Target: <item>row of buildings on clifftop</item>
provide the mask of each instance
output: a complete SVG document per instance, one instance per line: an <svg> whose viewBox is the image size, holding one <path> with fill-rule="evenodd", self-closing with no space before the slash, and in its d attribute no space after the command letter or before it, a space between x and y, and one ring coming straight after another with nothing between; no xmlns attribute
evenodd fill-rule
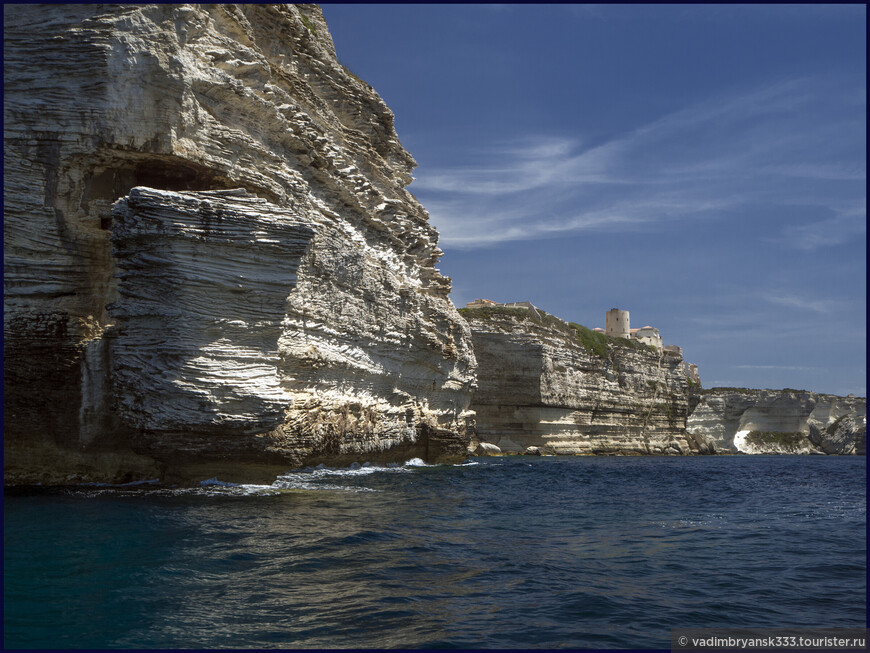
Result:
<svg viewBox="0 0 870 653"><path fill-rule="evenodd" d="M609 336L634 340L661 350L670 351L682 355L682 349L676 345L663 345L661 334L657 328L650 326L632 329L630 325L630 311L613 308L606 313L605 320L605 328L596 327L591 330ZM520 308L525 309L539 316L539 309L529 302L518 302L500 303L487 299L476 299L466 304L466 308L472 309L490 307ZM694 382L700 385L700 380L697 365L684 362L685 373Z"/></svg>

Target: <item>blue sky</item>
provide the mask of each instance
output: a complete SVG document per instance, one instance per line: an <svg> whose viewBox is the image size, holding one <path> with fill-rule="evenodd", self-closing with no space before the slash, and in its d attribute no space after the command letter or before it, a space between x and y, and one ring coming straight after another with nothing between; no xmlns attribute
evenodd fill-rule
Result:
<svg viewBox="0 0 870 653"><path fill-rule="evenodd" d="M409 189L428 210L445 253L438 267L453 280L452 300L458 306L479 297L505 302L527 300L555 315L592 327L603 325L605 311L613 307L630 310L632 327L658 326L666 344L680 344L688 361L698 363L704 386L790 387L830 393L866 395L866 8L859 5L323 5L340 61L377 90L395 113L398 136L419 164Z"/></svg>

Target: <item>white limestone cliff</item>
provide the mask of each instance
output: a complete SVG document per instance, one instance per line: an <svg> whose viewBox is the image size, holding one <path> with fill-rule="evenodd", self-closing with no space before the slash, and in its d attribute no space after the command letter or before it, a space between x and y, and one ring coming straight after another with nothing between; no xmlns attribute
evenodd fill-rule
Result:
<svg viewBox="0 0 870 653"><path fill-rule="evenodd" d="M686 437L685 424L688 405L688 384L680 354L615 339L600 354L586 348L571 326L545 313L501 308L461 310L470 324L478 365L478 385L471 407L476 413L476 437L479 442L495 445L503 452L519 453L530 451L572 455L607 454L647 455L681 455L699 452L694 440Z"/></svg>
<svg viewBox="0 0 870 653"><path fill-rule="evenodd" d="M114 480L157 473L187 479L218 469L237 478L266 464L272 471L309 461L414 456L454 459L464 454L475 363L468 327L447 298L451 283L434 268L441 253L425 210L405 189L415 162L398 141L390 111L376 92L338 63L328 30L317 5L5 5L4 315L6 483Z"/></svg>
<svg viewBox="0 0 870 653"><path fill-rule="evenodd" d="M687 430L689 434L715 448L717 453L826 453L849 454L856 453L856 438L862 426L865 430L866 399L852 396L844 397L794 390L760 390L729 388L713 388L702 392L699 402L687 419Z"/></svg>

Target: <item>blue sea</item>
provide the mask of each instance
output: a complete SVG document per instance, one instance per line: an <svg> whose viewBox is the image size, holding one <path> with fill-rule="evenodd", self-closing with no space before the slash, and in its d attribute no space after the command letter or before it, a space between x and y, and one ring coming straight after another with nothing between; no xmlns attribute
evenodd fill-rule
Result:
<svg viewBox="0 0 870 653"><path fill-rule="evenodd" d="M119 487L89 486L4 498L4 647L19 648L669 648L671 627L866 627L866 459L862 457L786 456L720 457L524 457L478 458L459 465L426 465L417 460L395 466L357 465L344 469L317 468L288 473L269 486L233 486L212 478L193 490L147 485Z"/></svg>

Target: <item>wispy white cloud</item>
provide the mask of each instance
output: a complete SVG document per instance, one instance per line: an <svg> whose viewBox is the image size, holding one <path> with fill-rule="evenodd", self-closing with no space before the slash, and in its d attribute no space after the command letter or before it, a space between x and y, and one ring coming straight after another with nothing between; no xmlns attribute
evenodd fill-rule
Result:
<svg viewBox="0 0 870 653"><path fill-rule="evenodd" d="M762 169L766 173L777 174L785 176L807 179L853 181L862 181L866 179L866 166L862 163L855 162L846 164L836 163L804 164L785 164L768 166Z"/></svg>
<svg viewBox="0 0 870 653"><path fill-rule="evenodd" d="M466 248L482 247L509 240L546 238L561 234L589 230L644 230L673 221L715 215L750 204L799 205L835 214L834 218L788 227L779 240L787 246L807 250L841 243L863 231L863 213L839 208L843 201L842 188L804 187L803 178L818 182L851 183L850 195L860 194L863 207L863 181L866 177L863 154L855 152L855 130L816 125L816 106L829 91L818 79L799 78L695 104L599 143L588 143L575 136L524 138L472 153L477 164L419 171L411 190L424 202L442 235L442 245Z"/></svg>
<svg viewBox="0 0 870 653"><path fill-rule="evenodd" d="M842 306L842 302L831 299L815 299L797 296L793 294L784 293L780 294L769 293L762 296L764 300L772 304L789 307L821 314L829 314L835 311Z"/></svg>
<svg viewBox="0 0 870 653"><path fill-rule="evenodd" d="M866 206L862 205L839 210L834 217L806 224L791 226L787 228L784 237L784 241L798 249L809 251L818 249L822 247L837 245L848 242L866 233Z"/></svg>
<svg viewBox="0 0 870 653"><path fill-rule="evenodd" d="M610 174L615 162L613 148L599 147L590 149L578 154L571 154L578 144L570 138L543 138L537 141L518 142L490 149L492 162L480 167L461 167L431 172L415 181L414 191L439 191L477 195L504 195L546 188L572 186L587 183L628 183Z"/></svg>
<svg viewBox="0 0 870 653"><path fill-rule="evenodd" d="M817 367L805 366L777 365L733 365L730 367L737 369L775 370L807 371L822 369Z"/></svg>
<svg viewBox="0 0 870 653"><path fill-rule="evenodd" d="M465 249L483 247L510 240L522 240L539 238L580 231L637 231L649 228L664 217L671 216L699 215L725 206L727 202L707 201L663 194L654 197L613 201L609 205L594 207L584 210L542 213L540 206L520 200L512 206L503 208L480 205L474 210L470 210L469 203L460 201L426 201L433 223L441 233L441 245ZM526 219L532 214L538 215L534 221Z"/></svg>

